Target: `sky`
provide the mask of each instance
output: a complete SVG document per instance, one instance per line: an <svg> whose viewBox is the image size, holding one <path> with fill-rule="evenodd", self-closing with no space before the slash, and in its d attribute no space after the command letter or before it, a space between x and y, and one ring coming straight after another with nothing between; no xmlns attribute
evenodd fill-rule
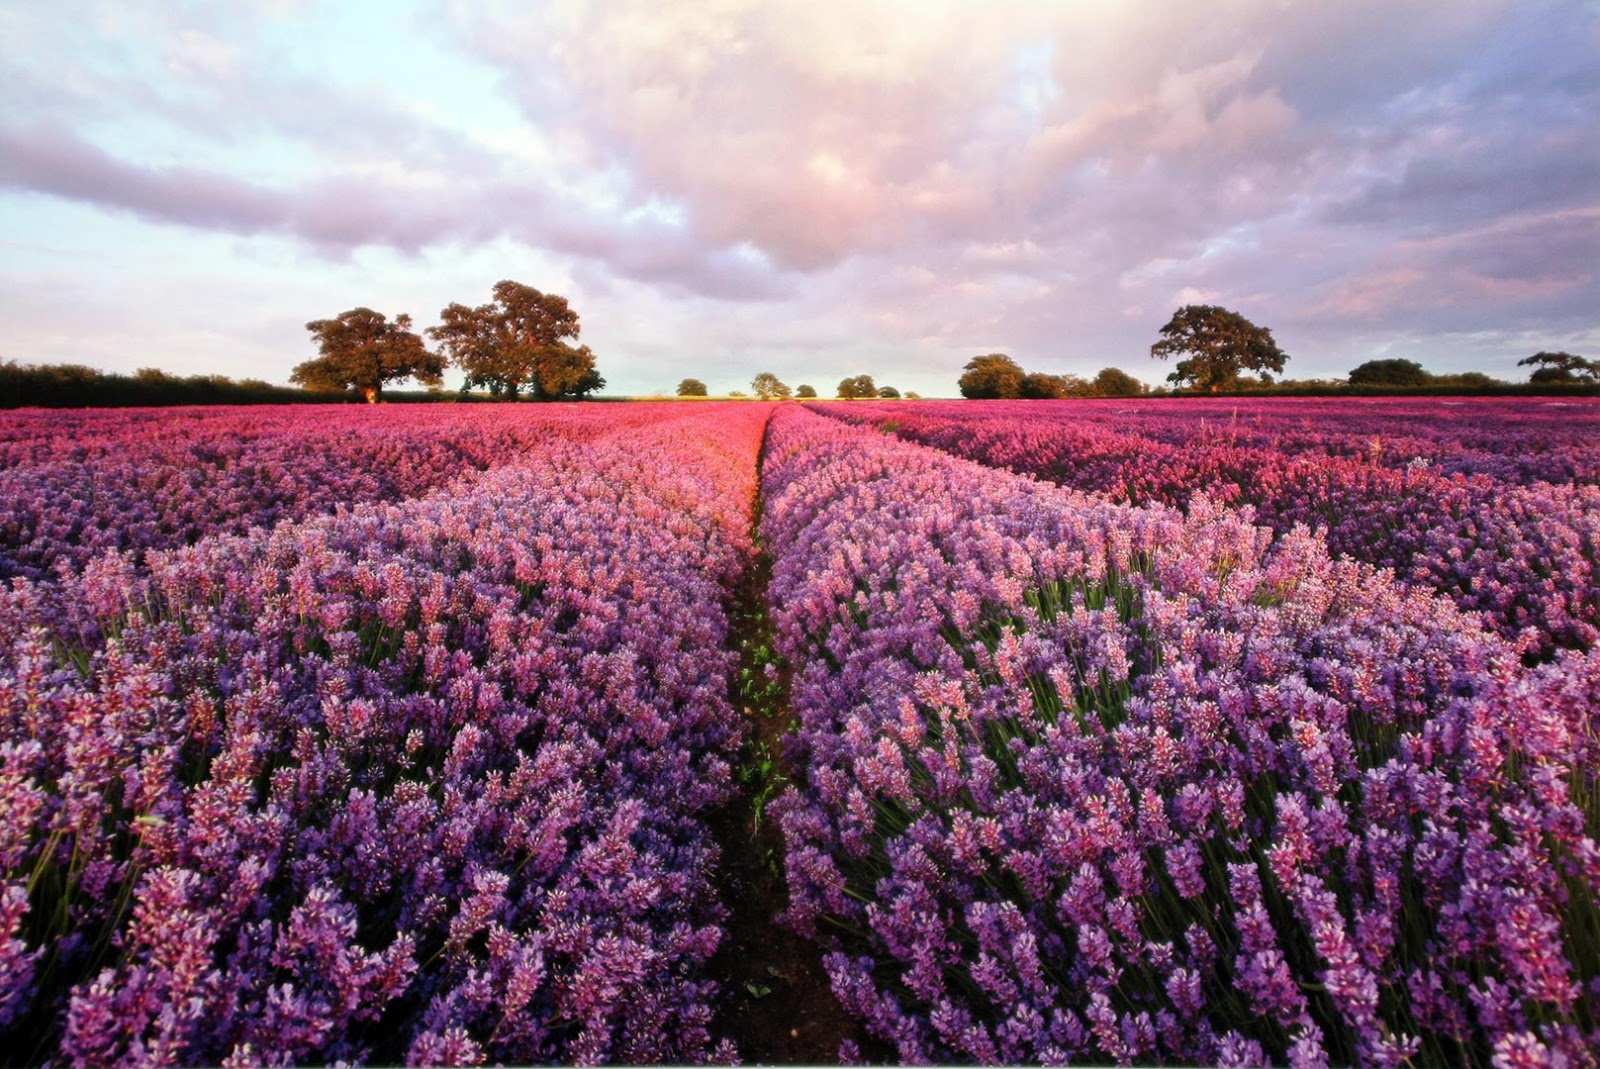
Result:
<svg viewBox="0 0 1600 1069"><path fill-rule="evenodd" d="M1594 0L1117 0L678 0L386 2L0 0L0 359L286 381L293 366L317 355L304 323L362 305L431 327L447 303L483 304L506 277L569 298L612 394L670 393L687 376L725 393L765 370L824 393L855 373L928 396L950 396L972 356L1004 351L1029 370L1086 375L1116 365L1154 385L1172 370L1148 351L1177 307L1218 303L1273 331L1293 378L1339 377L1366 359L1407 357L1438 373L1473 370L1521 380L1516 360L1546 348L1600 358L1600 7Z"/></svg>

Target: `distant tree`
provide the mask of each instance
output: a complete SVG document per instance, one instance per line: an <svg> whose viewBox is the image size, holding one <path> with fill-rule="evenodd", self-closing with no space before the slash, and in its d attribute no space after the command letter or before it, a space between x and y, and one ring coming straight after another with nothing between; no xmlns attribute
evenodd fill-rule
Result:
<svg viewBox="0 0 1600 1069"><path fill-rule="evenodd" d="M889 385L885 385L878 388L877 397L885 399L897 399L901 397L900 391L894 387Z"/></svg>
<svg viewBox="0 0 1600 1069"><path fill-rule="evenodd" d="M1418 362L1401 358L1389 358L1366 361L1349 372L1348 381L1353 386L1420 386L1426 384L1433 378Z"/></svg>
<svg viewBox="0 0 1600 1069"><path fill-rule="evenodd" d="M1238 313L1216 306L1188 305L1179 309L1160 331L1162 338L1151 346L1151 357L1166 359L1172 356L1183 356L1168 380L1180 386L1191 384L1195 389L1215 391L1234 387L1242 371L1281 373L1287 357L1273 340L1270 330L1257 326Z"/></svg>
<svg viewBox="0 0 1600 1069"><path fill-rule="evenodd" d="M575 339L580 332L579 318L565 298L510 280L502 280L493 287L494 302L471 308L454 302L441 311L442 324L428 331L465 373L467 387L486 386L493 395L514 399L525 389L535 401L579 397L604 387L605 381L595 369L594 354L585 346L572 346L566 339Z"/></svg>
<svg viewBox="0 0 1600 1069"><path fill-rule="evenodd" d="M734 390L730 390L727 396L731 398L745 398L747 395L742 391L736 389Z"/></svg>
<svg viewBox="0 0 1600 1069"><path fill-rule="evenodd" d="M841 380L837 389L837 397L844 399L872 398L877 396L877 388L872 376L868 374L860 374Z"/></svg>
<svg viewBox="0 0 1600 1069"><path fill-rule="evenodd" d="M1005 354L994 353L972 358L967 364L958 384L962 396L971 399L1009 399L1019 397L1024 373L1014 360Z"/></svg>
<svg viewBox="0 0 1600 1069"><path fill-rule="evenodd" d="M1590 360L1570 353L1542 351L1518 362L1518 366L1531 366L1535 367L1528 380L1532 383L1557 383L1600 382L1600 361Z"/></svg>
<svg viewBox="0 0 1600 1069"><path fill-rule="evenodd" d="M1147 392L1144 383L1130 374L1115 367L1108 367L1101 370L1093 381L1093 388L1096 394L1105 397L1115 397L1138 396Z"/></svg>
<svg viewBox="0 0 1600 1069"><path fill-rule="evenodd" d="M680 397L704 397L708 395L707 387L702 381L692 378L684 378L678 385L676 393Z"/></svg>
<svg viewBox="0 0 1600 1069"><path fill-rule="evenodd" d="M445 364L443 356L427 351L421 337L411 331L410 315L399 314L392 323L382 314L363 307L341 313L337 318L313 321L306 324L322 354L293 368L291 380L316 391L357 390L370 404L379 400L384 384L409 378L431 385L440 383Z"/></svg>
<svg viewBox="0 0 1600 1069"><path fill-rule="evenodd" d="M1065 398L1091 398L1099 396L1098 392L1092 382L1074 374L1068 373L1062 373L1059 377L1063 386Z"/></svg>
<svg viewBox="0 0 1600 1069"><path fill-rule="evenodd" d="M751 381L752 389L757 397L765 400L784 399L791 396L791 389L770 372L760 372Z"/></svg>
<svg viewBox="0 0 1600 1069"><path fill-rule="evenodd" d="M1038 372L1026 372L1020 380L1018 396L1025 399L1060 399L1068 396L1068 385L1064 376Z"/></svg>
<svg viewBox="0 0 1600 1069"><path fill-rule="evenodd" d="M1445 375L1431 376L1431 384L1478 390L1507 385L1484 373L1475 371L1471 371Z"/></svg>
<svg viewBox="0 0 1600 1069"><path fill-rule="evenodd" d="M921 395L915 391L906 391L903 396L906 400L917 400L921 399Z"/></svg>
<svg viewBox="0 0 1600 1069"><path fill-rule="evenodd" d="M808 384L800 384L795 391L796 398L816 398L817 394L815 388Z"/></svg>

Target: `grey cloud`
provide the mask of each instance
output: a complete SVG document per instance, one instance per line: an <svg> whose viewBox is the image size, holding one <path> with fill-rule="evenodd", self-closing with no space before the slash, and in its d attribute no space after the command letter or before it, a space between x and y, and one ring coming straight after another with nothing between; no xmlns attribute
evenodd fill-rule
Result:
<svg viewBox="0 0 1600 1069"><path fill-rule="evenodd" d="M1552 158L1525 155L1500 149L1469 160L1429 157L1410 161L1399 179L1382 179L1354 198L1331 206L1328 216L1331 222L1394 226L1401 229L1451 227L1489 220L1531 208L1557 209L1583 206L1596 202L1596 175L1600 173L1600 147L1584 146Z"/></svg>
<svg viewBox="0 0 1600 1069"><path fill-rule="evenodd" d="M22 130L0 128L0 184L13 188L89 202L130 211L147 219L248 234L281 225L289 217L289 199L281 193L244 181L206 171L180 167L151 168L122 162L69 133L35 127Z"/></svg>
<svg viewBox="0 0 1600 1069"><path fill-rule="evenodd" d="M1327 218L1332 222L1435 232L1531 211L1552 211L1600 205L1600 137L1594 132L1593 117L1600 104L1600 91L1571 98L1564 93L1528 100L1521 96L1456 101L1413 117L1385 134L1383 141L1370 149L1368 165L1392 173L1369 180L1363 188L1328 205Z"/></svg>
<svg viewBox="0 0 1600 1069"><path fill-rule="evenodd" d="M292 190L282 190L195 168L143 166L122 161L72 134L41 129L0 129L0 186L79 201L132 213L147 220L242 234L280 233L298 238L329 255L342 256L363 245L387 246L410 254L444 243L476 244L506 234L601 263L621 277L671 286L683 292L729 300L768 300L785 292L781 279L761 258L738 248L702 247L680 228L647 220L631 224L557 199L537 186L513 183L499 177L440 188L407 188L371 175L326 176Z"/></svg>
<svg viewBox="0 0 1600 1069"><path fill-rule="evenodd" d="M623 227L608 219L574 214L526 225L526 238L551 248L601 262L617 276L699 296L733 301L772 300L793 292L793 286L756 254L741 248L701 248L688 233L674 226L646 223Z"/></svg>

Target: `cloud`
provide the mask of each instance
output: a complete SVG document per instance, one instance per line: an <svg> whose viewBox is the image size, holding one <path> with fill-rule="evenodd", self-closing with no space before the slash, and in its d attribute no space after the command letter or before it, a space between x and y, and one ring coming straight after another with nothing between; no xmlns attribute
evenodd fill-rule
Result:
<svg viewBox="0 0 1600 1069"><path fill-rule="evenodd" d="M0 187L77 200L129 213L149 221L242 234L285 234L301 239L329 256L342 257L363 246L382 246L414 254L441 243L478 244L509 234L536 245L603 262L619 277L668 285L680 291L728 300L767 300L783 292L782 279L750 248L702 248L678 227L655 219L625 220L497 175L462 183L399 168L330 173L293 188L277 188L200 168L140 165L120 160L68 132L40 128L0 129Z"/></svg>
<svg viewBox="0 0 1600 1069"><path fill-rule="evenodd" d="M192 29L184 29L177 33L168 48L166 56L166 69L182 78L195 80L230 81L237 73L241 50L236 46L228 44L205 32Z"/></svg>
<svg viewBox="0 0 1600 1069"><path fill-rule="evenodd" d="M185 167L145 167L121 162L70 132L41 127L0 129L0 184L15 189L74 199L127 210L147 219L239 233L256 232L282 224L290 213L288 199L279 193L228 176Z"/></svg>
<svg viewBox="0 0 1600 1069"><path fill-rule="evenodd" d="M1543 325L1556 330L1593 323L1593 310L1600 302L1600 272L1594 252L1600 248L1600 208L1514 216L1483 227L1385 245L1360 272L1337 279L1323 289L1321 299L1304 310L1304 318L1369 324L1401 321L1412 329L1454 330L1521 329Z"/></svg>
<svg viewBox="0 0 1600 1069"><path fill-rule="evenodd" d="M745 345L753 330L784 354L826 321L828 346L914 350L920 363L1000 348L1071 371L1140 357L1174 306L1198 295L1266 321L1282 340L1476 331L1590 330L1599 301L1594 266L1600 72L1592 61L1600 15L1579 0L1427 0L1401 8L1376 0L1286 6L1274 0L1183 6L1152 0L1109 5L1016 0L818 4L810 0L404 4L369 19L339 5L286 7L265 0L246 9L134 4L0 11L0 27L14 42L0 68L29 122L0 123L0 186L198 231L286 238L336 263L372 248L417 257L505 244L561 258L585 287L626 313L645 297L685 304L669 333L642 331L632 343L691 349Z"/></svg>

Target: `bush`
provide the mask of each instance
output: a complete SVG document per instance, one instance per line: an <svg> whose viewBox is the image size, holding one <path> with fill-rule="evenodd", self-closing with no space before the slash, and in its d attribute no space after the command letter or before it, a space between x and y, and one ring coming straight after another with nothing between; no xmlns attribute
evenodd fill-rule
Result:
<svg viewBox="0 0 1600 1069"><path fill-rule="evenodd" d="M319 393L252 380L236 381L220 375L175 376L155 368L141 368L131 376L74 364L32 365L0 360L0 408L40 407L53 408L102 407L139 407L224 404L276 404L296 402L337 403L350 400L348 396Z"/></svg>

